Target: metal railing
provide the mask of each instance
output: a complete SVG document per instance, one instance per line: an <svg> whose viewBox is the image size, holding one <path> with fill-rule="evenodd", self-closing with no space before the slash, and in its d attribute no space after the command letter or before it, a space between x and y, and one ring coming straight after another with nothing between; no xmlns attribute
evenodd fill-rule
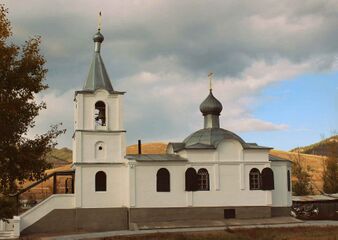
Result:
<svg viewBox="0 0 338 240"><path fill-rule="evenodd" d="M70 193L68 194L74 193L75 170L70 170L68 171L58 171L47 175L41 179L21 189L14 194L10 195L11 197L16 198L16 202L17 214L18 216L27 210L33 207L37 204L41 202L51 195L60 193L65 194Z"/></svg>

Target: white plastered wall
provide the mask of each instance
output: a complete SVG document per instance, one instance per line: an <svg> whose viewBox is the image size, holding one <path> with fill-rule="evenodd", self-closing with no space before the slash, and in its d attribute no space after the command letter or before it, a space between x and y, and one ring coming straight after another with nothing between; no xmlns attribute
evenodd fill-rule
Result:
<svg viewBox="0 0 338 240"><path fill-rule="evenodd" d="M125 148L125 132L119 132L116 133L112 132L106 132L102 131L98 132L84 132L77 131L75 134L75 139L76 143L74 148L76 153L74 157L74 162L95 162L99 163L108 162L124 162ZM96 153L99 151L105 152L102 158L102 155ZM97 148L101 145L98 143L101 143L102 151Z"/></svg>
<svg viewBox="0 0 338 240"><path fill-rule="evenodd" d="M128 169L125 164L105 164L99 165L95 164L89 164L91 165L79 166L76 167L76 180L77 180L75 196L76 196L76 207L89 208L97 208L120 207L124 207L128 205L128 191L129 187L127 179L127 171ZM98 171L102 171L105 172L107 179L107 187L106 191L95 191L95 176ZM78 182L79 180L81 184Z"/></svg>
<svg viewBox="0 0 338 240"><path fill-rule="evenodd" d="M261 171L265 167L270 167L267 150L244 150L241 144L235 140L225 140L218 145L217 149L197 150L183 150L179 152L180 156L188 159L188 162L178 162L174 163L164 162L153 162L147 163L135 162L133 168L133 178L131 188L134 183L135 193L131 200L133 207L178 207L201 206L272 206L272 198L271 191L253 190L249 190L249 173L252 168L257 168ZM188 167L193 167L197 171L201 168L207 168L209 175L210 187L210 191L185 192L185 172ZM170 173L170 192L156 192L156 172L163 167L167 168Z"/></svg>
<svg viewBox="0 0 338 240"><path fill-rule="evenodd" d="M244 152L244 161L249 162L269 162L269 150L265 149L245 149Z"/></svg>
<svg viewBox="0 0 338 240"><path fill-rule="evenodd" d="M217 146L218 158L219 161L239 161L243 160L243 148L241 144L238 141L234 140L224 140Z"/></svg>
<svg viewBox="0 0 338 240"><path fill-rule="evenodd" d="M125 140L125 132L123 128L123 108L122 95L116 94L110 94L108 91L99 89L92 93L77 93L74 104L74 126L75 130L73 148L74 152L73 156L74 162L95 162L99 163L106 162L123 162L126 151ZM95 118L95 103L102 100L105 104L106 116L106 126L96 126L94 116ZM99 143L102 149L98 151Z"/></svg>
<svg viewBox="0 0 338 240"><path fill-rule="evenodd" d="M274 175L274 180L275 188L272 192L272 205L275 207L286 207L286 206L290 207L292 204L292 189L291 178L290 181L290 191L288 191L287 184L287 172L289 169L290 173L290 177L291 175L291 163L288 161L272 161L271 163L271 167L273 171Z"/></svg>
<svg viewBox="0 0 338 240"><path fill-rule="evenodd" d="M122 95L111 93L102 89L87 93L81 92L76 95L74 106L74 110L75 122L74 120L75 131L73 143L74 149L73 160L75 164L76 173L75 174L75 197L76 207L89 208L123 207L127 206L129 201L128 197L129 187L127 162L124 158L126 152L125 139L125 132L123 128L123 108ZM95 123L95 103L99 101L105 102L106 126L97 126ZM107 190L102 192L95 192L95 175L98 171L102 171L106 173L107 181Z"/></svg>
<svg viewBox="0 0 338 240"><path fill-rule="evenodd" d="M138 163L134 167L134 171L135 179L133 184L135 184L135 195L131 201L134 202L133 207L163 207L216 206L264 206L271 205L271 191L249 191L249 181L247 180L245 189L240 189L240 181L239 177L240 165L233 163L219 165L219 179L220 185L218 190L216 184L218 176L215 173L215 169L214 165L205 163L202 164L194 163L168 164L155 162L149 163ZM205 168L208 170L210 183L210 191L185 192L185 172L188 167L193 167L197 171L201 168ZM158 170L164 166L170 173L170 192L156 192L156 175ZM262 164L261 168L265 167Z"/></svg>

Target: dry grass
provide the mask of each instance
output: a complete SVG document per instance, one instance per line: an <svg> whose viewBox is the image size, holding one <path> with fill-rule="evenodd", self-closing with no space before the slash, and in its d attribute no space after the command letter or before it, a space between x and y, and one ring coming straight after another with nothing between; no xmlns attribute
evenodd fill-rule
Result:
<svg viewBox="0 0 338 240"><path fill-rule="evenodd" d="M58 159L60 159L68 162L72 162L72 150L71 150L67 148L62 148L60 149L54 148L48 155Z"/></svg>
<svg viewBox="0 0 338 240"><path fill-rule="evenodd" d="M319 194L319 192L316 188L322 190L323 184L322 176L323 176L324 167L324 163L327 158L328 157L306 154L300 154L293 152L289 152L277 150L271 150L270 153L271 155L290 160L294 162L298 159L302 162L304 167L307 168L309 167L310 171L311 178L314 186L315 193ZM295 177L291 180L296 181Z"/></svg>
<svg viewBox="0 0 338 240"><path fill-rule="evenodd" d="M164 154L166 153L167 143L156 142L154 143L142 143L142 154ZM127 154L138 154L138 146L136 143L135 145L131 145L127 147Z"/></svg>
<svg viewBox="0 0 338 240"><path fill-rule="evenodd" d="M245 229L232 230L203 232L196 232L174 233L163 233L149 234L129 236L122 236L99 238L95 238L95 240L159 240L163 239L168 240L316 240L334 240L338 239L338 227L295 227L293 228L267 228Z"/></svg>

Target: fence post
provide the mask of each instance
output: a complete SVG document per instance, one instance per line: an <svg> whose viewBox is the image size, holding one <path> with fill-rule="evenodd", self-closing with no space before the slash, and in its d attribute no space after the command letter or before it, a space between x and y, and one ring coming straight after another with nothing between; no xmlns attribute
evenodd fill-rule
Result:
<svg viewBox="0 0 338 240"><path fill-rule="evenodd" d="M19 203L20 205L19 200L19 196L21 195L17 194L16 197L16 215L19 215L19 210L20 206Z"/></svg>
<svg viewBox="0 0 338 240"><path fill-rule="evenodd" d="M54 171L53 180L53 194L56 194L57 192L57 181L56 174Z"/></svg>
<svg viewBox="0 0 338 240"><path fill-rule="evenodd" d="M75 175L73 172L71 182L71 190L72 188L71 193L75 194L74 193L74 185Z"/></svg>
<svg viewBox="0 0 338 240"><path fill-rule="evenodd" d="M14 237L19 237L20 235L20 216L14 216L13 218L14 234L13 233Z"/></svg>

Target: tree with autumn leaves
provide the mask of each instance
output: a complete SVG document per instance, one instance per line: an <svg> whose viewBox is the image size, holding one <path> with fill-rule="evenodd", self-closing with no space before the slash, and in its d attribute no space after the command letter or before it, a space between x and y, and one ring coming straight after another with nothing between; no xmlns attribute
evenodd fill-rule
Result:
<svg viewBox="0 0 338 240"><path fill-rule="evenodd" d="M323 192L327 194L329 194L338 193L338 143L337 136L333 136L335 137L331 137L328 141L330 141L324 145L325 149L327 153L327 158L325 161L324 166L323 177Z"/></svg>
<svg viewBox="0 0 338 240"><path fill-rule="evenodd" d="M9 196L17 191L18 184L28 180L36 180L42 178L46 169L50 168L50 164L47 163L45 159L46 155L56 144L55 140L58 135L62 134L65 130L59 130L58 125L52 126L50 130L44 134L36 136L33 140L26 137L27 131L35 125L34 119L38 116L39 111L46 108L45 102L38 102L34 96L49 87L44 81L48 70L44 67L46 62L40 51L41 37L36 37L30 38L21 47L9 41L12 35L10 22L7 17L8 11L5 6L0 4L0 219L12 217L13 213L13 202Z"/></svg>

